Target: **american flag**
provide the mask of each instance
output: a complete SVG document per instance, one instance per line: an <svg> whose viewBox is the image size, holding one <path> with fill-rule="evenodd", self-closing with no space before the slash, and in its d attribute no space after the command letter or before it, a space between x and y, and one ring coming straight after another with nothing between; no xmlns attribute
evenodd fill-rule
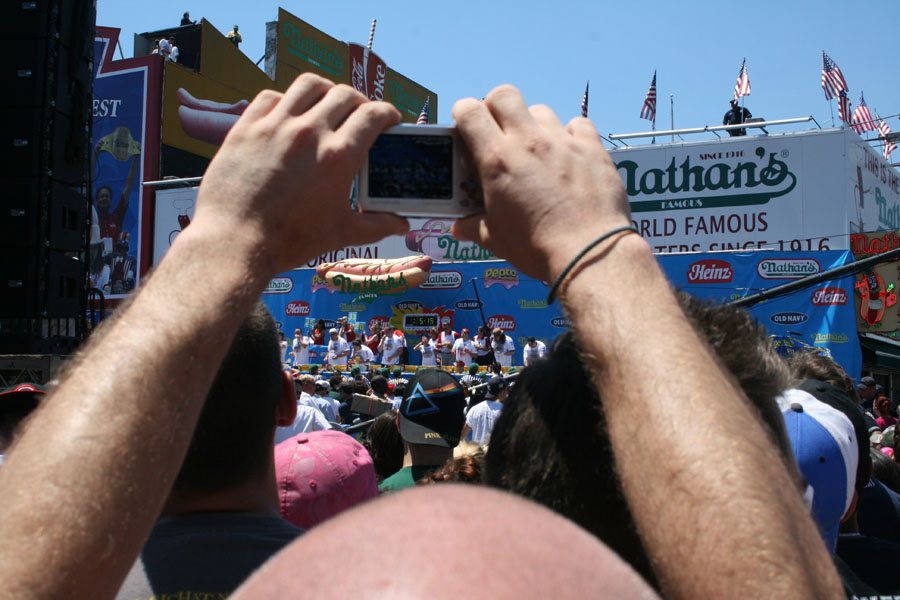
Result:
<svg viewBox="0 0 900 600"><path fill-rule="evenodd" d="M428 124L429 118L430 96L428 96L420 114L417 119L416 124L421 125Z"/></svg>
<svg viewBox="0 0 900 600"><path fill-rule="evenodd" d="M656 71L654 71L654 75L645 100L639 117L648 120L655 124L656 104Z"/></svg>
<svg viewBox="0 0 900 600"><path fill-rule="evenodd" d="M750 95L751 91L748 73L746 66L746 59L744 58L740 69L735 88L734 97L736 99L741 97Z"/></svg>
<svg viewBox="0 0 900 600"><path fill-rule="evenodd" d="M839 113L839 118L843 121L852 126L852 121L851 104L846 90L841 90L839 93L839 103L838 107Z"/></svg>
<svg viewBox="0 0 900 600"><path fill-rule="evenodd" d="M857 108L854 110L852 128L860 135L864 134L867 131L875 131L877 128L875 124L870 111L861 92L859 102Z"/></svg>
<svg viewBox="0 0 900 600"><path fill-rule="evenodd" d="M876 110L875 116L879 123L877 129L880 135L886 138L892 131L889 127L880 117ZM883 150L884 159L888 160L891 153L898 148L894 142L887 141L885 138L885 143Z"/></svg>
<svg viewBox="0 0 900 600"><path fill-rule="evenodd" d="M822 86L825 92L826 99L830 100L838 96L841 90L848 91L849 87L840 69L823 51Z"/></svg>
<svg viewBox="0 0 900 600"><path fill-rule="evenodd" d="M581 111L582 117L588 118L588 104L589 80L586 85L585 93L584 94L581 105Z"/></svg>

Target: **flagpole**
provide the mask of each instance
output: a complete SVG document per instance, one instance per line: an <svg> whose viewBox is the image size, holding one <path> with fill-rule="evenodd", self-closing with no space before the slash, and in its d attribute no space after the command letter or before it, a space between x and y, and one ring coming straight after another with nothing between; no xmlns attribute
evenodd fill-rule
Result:
<svg viewBox="0 0 900 600"><path fill-rule="evenodd" d="M654 114L654 118L652 122L651 120L651 131L655 131L655 111ZM655 136L654 136L651 141L651 144L655 144Z"/></svg>
<svg viewBox="0 0 900 600"><path fill-rule="evenodd" d="M834 126L833 105L833 104L831 99L829 99L829 104L831 116L831 124L833 128Z"/></svg>
<svg viewBox="0 0 900 600"><path fill-rule="evenodd" d="M670 93L670 126L673 131L674 129L674 94ZM674 142L674 133L671 137L671 142Z"/></svg>

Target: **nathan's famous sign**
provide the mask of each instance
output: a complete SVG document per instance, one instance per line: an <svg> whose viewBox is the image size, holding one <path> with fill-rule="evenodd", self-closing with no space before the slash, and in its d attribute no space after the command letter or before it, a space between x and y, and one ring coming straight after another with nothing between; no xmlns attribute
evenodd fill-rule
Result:
<svg viewBox="0 0 900 600"><path fill-rule="evenodd" d="M880 169L867 168L872 150L854 133L846 128L785 134L614 149L610 152L628 193L635 226L658 252L675 252L765 248L785 251L848 249L850 232L888 212L887 204L900 201L890 186L892 176L879 177ZM860 194L872 193L868 203Z"/></svg>

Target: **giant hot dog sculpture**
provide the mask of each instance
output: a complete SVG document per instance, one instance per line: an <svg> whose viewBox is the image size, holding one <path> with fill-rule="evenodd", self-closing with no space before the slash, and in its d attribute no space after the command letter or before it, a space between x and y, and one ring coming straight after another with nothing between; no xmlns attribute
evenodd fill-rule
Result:
<svg viewBox="0 0 900 600"><path fill-rule="evenodd" d="M432 263L432 257L417 255L395 259L367 259L355 258L329 263L323 263L317 267L317 275L325 280L340 292L355 294L398 294L420 285L428 279Z"/></svg>

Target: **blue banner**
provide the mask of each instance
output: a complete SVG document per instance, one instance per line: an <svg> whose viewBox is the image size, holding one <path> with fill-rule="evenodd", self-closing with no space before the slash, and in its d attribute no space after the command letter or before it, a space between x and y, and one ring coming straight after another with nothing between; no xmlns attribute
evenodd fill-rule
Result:
<svg viewBox="0 0 900 600"><path fill-rule="evenodd" d="M91 165L93 186L92 193L93 207L91 240L92 254L91 285L103 291L107 298L123 297L136 286L139 278L140 261L142 200L142 160L146 147L147 79L148 71L146 66L106 72L109 63L103 62L109 49L110 39L98 37L95 41L93 120Z"/></svg>
<svg viewBox="0 0 900 600"><path fill-rule="evenodd" d="M559 305L546 305L547 285L525 275L504 260L460 263L435 263L428 282L397 296L378 296L372 301L341 293L316 276L316 269L297 269L282 274L271 281L262 297L289 340L297 328L307 333L321 317L330 328L340 316L347 316L358 333L369 332L374 324L389 322L406 335L411 365L421 364L421 354L412 350L423 332L448 317L455 331L467 328L474 334L480 324L502 328L516 343L513 365L522 365L522 347L530 335L548 344L570 326ZM744 253L714 253L658 256L660 264L674 285L699 297L728 301L854 261L849 251L801 252L784 253L765 251ZM827 349L852 377L859 377L861 355L856 331L852 275L759 304L749 309L771 334L806 345ZM311 356L312 361L321 362L321 356Z"/></svg>

